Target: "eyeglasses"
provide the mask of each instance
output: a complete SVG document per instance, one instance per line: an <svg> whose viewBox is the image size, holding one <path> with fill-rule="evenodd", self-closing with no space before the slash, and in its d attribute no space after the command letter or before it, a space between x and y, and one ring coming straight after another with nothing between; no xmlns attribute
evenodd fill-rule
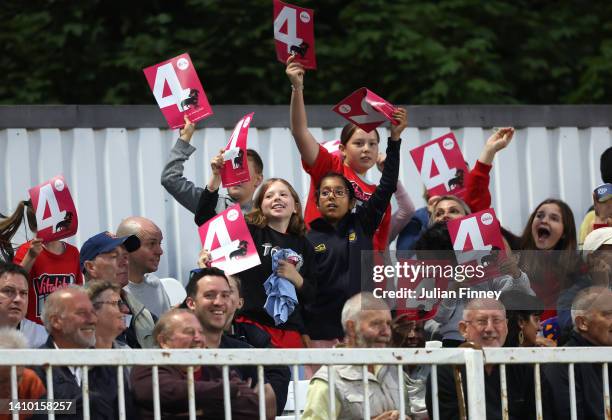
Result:
<svg viewBox="0 0 612 420"><path fill-rule="evenodd" d="M320 191L320 196L324 198L325 198L329 197L332 193L335 197L339 198L343 197L347 195L348 191L346 188L337 188L333 189L324 189Z"/></svg>
<svg viewBox="0 0 612 420"><path fill-rule="evenodd" d="M103 304L110 304L108 305L116 306L120 309L123 307L127 307L127 303L124 300L120 299L119 300L111 301L97 301L93 303L94 307L98 307Z"/></svg>
<svg viewBox="0 0 612 420"><path fill-rule="evenodd" d="M486 328L489 324L490 321L494 327L497 327L507 322L507 318L480 318L482 319L478 319L471 321L463 321L466 323L470 323L474 324L477 328L482 329Z"/></svg>

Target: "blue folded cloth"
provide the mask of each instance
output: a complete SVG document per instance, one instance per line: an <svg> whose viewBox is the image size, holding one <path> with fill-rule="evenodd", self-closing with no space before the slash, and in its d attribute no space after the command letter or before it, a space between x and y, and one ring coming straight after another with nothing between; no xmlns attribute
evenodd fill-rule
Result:
<svg viewBox="0 0 612 420"><path fill-rule="evenodd" d="M286 322L298 303L295 287L290 281L275 274L280 260L300 261L301 257L297 253L290 249L281 249L272 255L272 273L265 282L264 286L267 297L264 307L266 311L274 320L277 326Z"/></svg>

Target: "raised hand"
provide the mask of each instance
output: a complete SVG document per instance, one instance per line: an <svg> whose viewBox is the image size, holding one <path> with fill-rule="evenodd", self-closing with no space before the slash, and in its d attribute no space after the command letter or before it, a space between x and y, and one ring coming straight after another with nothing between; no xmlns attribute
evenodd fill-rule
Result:
<svg viewBox="0 0 612 420"><path fill-rule="evenodd" d="M400 139L402 131L408 126L407 119L407 111L403 108L398 108L393 112L393 117L399 124L395 125L391 125L391 140L396 141Z"/></svg>

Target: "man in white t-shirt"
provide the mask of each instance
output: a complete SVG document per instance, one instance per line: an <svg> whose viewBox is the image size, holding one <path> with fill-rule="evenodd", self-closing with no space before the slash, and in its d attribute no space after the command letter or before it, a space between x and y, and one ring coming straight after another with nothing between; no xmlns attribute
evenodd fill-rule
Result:
<svg viewBox="0 0 612 420"><path fill-rule="evenodd" d="M129 254L129 282L124 288L139 300L150 312L159 317L172 307L169 297L159 278L154 274L158 268L161 256L163 252L161 245L163 234L157 225L152 221L143 217L133 216L125 219L121 222L117 230L117 236L135 235L140 239L141 245L139 249Z"/></svg>

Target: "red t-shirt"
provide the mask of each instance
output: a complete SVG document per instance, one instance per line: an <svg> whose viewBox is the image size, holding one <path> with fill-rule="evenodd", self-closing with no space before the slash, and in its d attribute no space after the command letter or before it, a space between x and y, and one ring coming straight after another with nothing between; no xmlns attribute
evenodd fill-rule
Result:
<svg viewBox="0 0 612 420"><path fill-rule="evenodd" d="M357 200L357 206L368 200L375 190L378 185L366 184L353 169L343 163L340 158L329 153L323 146L319 145L319 152L315 162L310 168L302 159L302 164L305 171L311 175L311 182L309 194L306 205L304 218L307 224L322 216L316 206L315 190L316 186L323 176L330 172L337 172L342 174L350 181L353 186ZM388 241L390 228L391 214L391 206L389 205L377 230L373 238L373 249L381 251L388 249Z"/></svg>
<svg viewBox="0 0 612 420"><path fill-rule="evenodd" d="M80 270L79 253L77 248L69 244L64 242L65 250L63 254L57 255L48 251L44 247L35 261L30 272L28 309L26 318L41 325L42 323L41 313L47 296L57 289L70 284L75 284L82 285L83 281L82 274ZM20 264L25 257L31 245L29 241L19 247L14 258L15 263Z"/></svg>

